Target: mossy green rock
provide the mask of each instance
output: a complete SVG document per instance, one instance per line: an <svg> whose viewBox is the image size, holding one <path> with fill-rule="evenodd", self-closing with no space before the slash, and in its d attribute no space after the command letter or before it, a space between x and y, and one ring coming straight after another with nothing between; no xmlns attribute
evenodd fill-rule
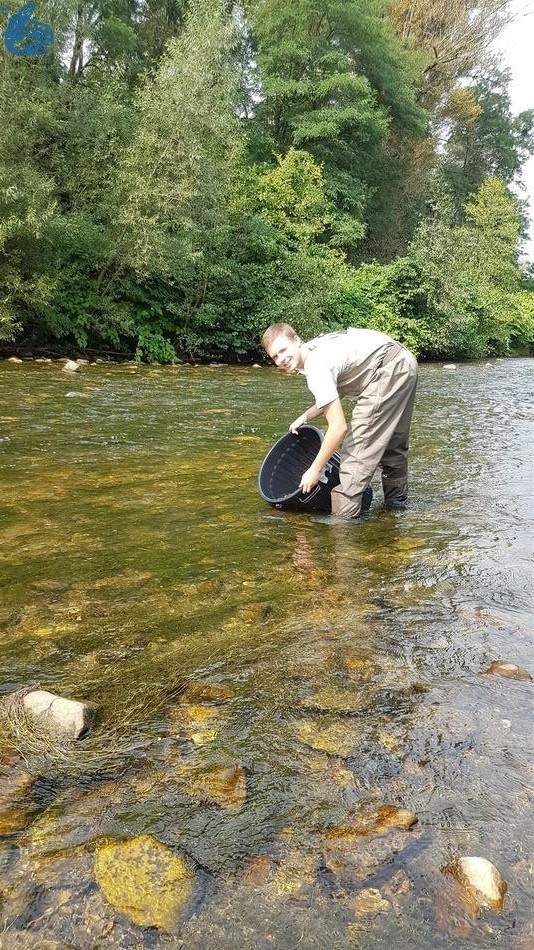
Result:
<svg viewBox="0 0 534 950"><path fill-rule="evenodd" d="M230 687L224 684L215 682L204 681L202 682L191 682L184 690L179 699L180 702L193 704L204 703L223 703L235 697L235 691Z"/></svg>
<svg viewBox="0 0 534 950"><path fill-rule="evenodd" d="M99 848L95 860L95 875L97 883L112 906L140 926L150 926L172 931L179 913L191 898L194 885L194 874L185 859L149 835L143 835L121 842L109 843Z"/></svg>
<svg viewBox="0 0 534 950"><path fill-rule="evenodd" d="M369 701L363 693L354 689L350 689L335 687L327 687L318 691L311 696L303 700L301 704L303 708L324 712L328 712L350 714L358 711L367 705Z"/></svg>
<svg viewBox="0 0 534 950"><path fill-rule="evenodd" d="M304 720L296 724L297 735L302 742L313 749L341 757L346 757L357 749L361 741L361 726L355 726L347 720L333 722L320 718L314 721Z"/></svg>
<svg viewBox="0 0 534 950"><path fill-rule="evenodd" d="M217 805L221 808L236 812L242 808L246 799L246 780L245 769L239 764L213 770L192 776L188 787L189 795L201 801Z"/></svg>

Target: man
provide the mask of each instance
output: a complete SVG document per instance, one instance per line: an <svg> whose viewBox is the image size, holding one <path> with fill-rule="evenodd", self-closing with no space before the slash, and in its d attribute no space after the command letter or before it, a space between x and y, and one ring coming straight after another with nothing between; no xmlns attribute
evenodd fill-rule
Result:
<svg viewBox="0 0 534 950"><path fill-rule="evenodd" d="M320 449L312 465L303 475L300 486L304 493L310 492L318 482L323 468L342 441L340 483L332 492L332 515L351 519L360 515L363 494L377 467L381 469L386 507L401 508L406 506L409 434L417 382L417 361L411 353L390 337L375 330L353 328L320 336L305 343L289 324L277 323L270 326L262 336L262 345L276 365L287 371L297 371L305 375L315 403L289 425L292 432L324 413L328 426ZM346 396L357 400L348 426L341 401Z"/></svg>

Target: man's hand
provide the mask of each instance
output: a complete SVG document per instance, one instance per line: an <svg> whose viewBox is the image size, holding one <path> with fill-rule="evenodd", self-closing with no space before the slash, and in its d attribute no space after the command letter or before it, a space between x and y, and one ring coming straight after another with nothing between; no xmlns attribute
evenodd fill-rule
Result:
<svg viewBox="0 0 534 950"><path fill-rule="evenodd" d="M322 470L313 465L302 475L299 487L301 488L304 494L310 493L318 483Z"/></svg>
<svg viewBox="0 0 534 950"><path fill-rule="evenodd" d="M296 419L290 424L289 429L293 434L297 434L299 428L303 425L307 423L308 419L307 414L303 413Z"/></svg>

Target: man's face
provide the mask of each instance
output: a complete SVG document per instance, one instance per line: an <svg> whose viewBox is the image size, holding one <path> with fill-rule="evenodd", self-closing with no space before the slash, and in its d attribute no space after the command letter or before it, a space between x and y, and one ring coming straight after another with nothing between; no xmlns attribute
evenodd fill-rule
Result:
<svg viewBox="0 0 534 950"><path fill-rule="evenodd" d="M276 366L288 371L293 371L302 369L304 364L301 352L302 341L298 338L295 339L281 334L277 336L271 345L267 350L268 355L272 359Z"/></svg>

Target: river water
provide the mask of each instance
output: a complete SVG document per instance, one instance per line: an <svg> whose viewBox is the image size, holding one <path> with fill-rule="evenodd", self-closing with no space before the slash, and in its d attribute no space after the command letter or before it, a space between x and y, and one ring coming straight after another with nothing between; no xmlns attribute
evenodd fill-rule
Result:
<svg viewBox="0 0 534 950"><path fill-rule="evenodd" d="M71 376L57 363L0 363L0 648L0 692L33 685L100 706L91 733L74 744L47 743L19 724L5 724L0 739L0 947L145 947L232 948L531 946L532 867L529 858L533 683L481 675L496 658L532 669L532 362L520 359L461 365L454 371L424 364L412 432L410 509L394 513L383 510L378 478L371 513L356 524L331 524L326 518L271 510L256 493L257 469L269 448L310 400L302 380L265 367L170 367L94 364ZM152 920L159 864L132 888L148 887L144 918L98 874L98 855L106 845L146 836L185 859L194 883L185 904ZM475 912L446 869L461 855L479 855L495 863L508 886L503 910ZM415 826L349 836L338 830L387 804L415 812ZM129 874L127 861L113 873L121 883Z"/></svg>

